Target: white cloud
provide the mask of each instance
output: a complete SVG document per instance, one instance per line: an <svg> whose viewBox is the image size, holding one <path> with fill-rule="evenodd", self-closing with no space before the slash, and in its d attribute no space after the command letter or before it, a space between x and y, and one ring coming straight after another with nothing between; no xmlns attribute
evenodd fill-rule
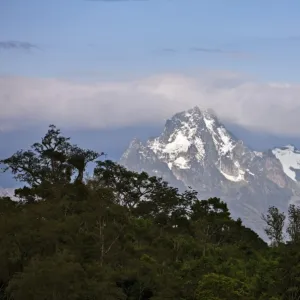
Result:
<svg viewBox="0 0 300 300"><path fill-rule="evenodd" d="M75 128L103 128L143 124L161 123L173 114L197 105L201 108L212 108L222 120L229 120L239 125L272 133L290 135L300 135L300 84L276 83L266 83L255 81L237 74L228 72L208 73L204 72L195 76L188 76L172 74L165 74L133 81L115 82L81 83L57 79L48 79L13 77L0 76L0 129L13 128L27 124L46 124L53 123L59 126L71 126Z"/></svg>

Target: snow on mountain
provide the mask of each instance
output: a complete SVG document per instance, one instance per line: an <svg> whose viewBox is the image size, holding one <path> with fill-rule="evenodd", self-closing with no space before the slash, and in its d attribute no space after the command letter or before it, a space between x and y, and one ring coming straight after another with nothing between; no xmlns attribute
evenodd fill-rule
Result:
<svg viewBox="0 0 300 300"><path fill-rule="evenodd" d="M219 120L214 113L208 110L201 111L197 106L189 110L175 114L172 118L168 119L160 136L149 139L145 144L135 139L121 158L120 163L130 169L137 171L145 171L152 175L161 176L172 185L177 187L181 190L191 187L197 191L202 199L213 196L220 197L227 202L234 217L241 217L247 226L255 230L263 236L263 224L261 218L261 213L265 212L270 205L275 205L281 210L286 211L289 203L300 201L300 187L297 181L298 175L300 179L300 152L290 146L265 152L252 151L240 140L233 136Z"/></svg>
<svg viewBox="0 0 300 300"><path fill-rule="evenodd" d="M14 200L18 199L14 196L14 190L16 189L12 188L1 188L0 186L0 197L9 197L13 200Z"/></svg>
<svg viewBox="0 0 300 300"><path fill-rule="evenodd" d="M223 156L231 152L235 146L235 142L222 124L220 124L214 116L205 111L203 114L203 117L206 127L210 133L212 137L217 150L218 150L219 155Z"/></svg>
<svg viewBox="0 0 300 300"><path fill-rule="evenodd" d="M182 182L177 180L173 173L171 171L167 164L158 159L158 158L152 150L145 146L143 144L139 139L135 138L130 144L128 149L125 151L120 160L120 163L129 169L133 171L139 172L144 171L150 174L158 177L162 177L172 185L184 190L185 188Z"/></svg>
<svg viewBox="0 0 300 300"><path fill-rule="evenodd" d="M238 160L233 159L234 155L233 151L238 144L234 137L230 134L217 118L208 111L201 112L198 107L195 107L187 111L176 114L174 117L167 121L165 128L161 136L147 142L147 146L157 155L159 159L167 163L170 169L188 170L197 164L204 166L209 161L211 161L210 156L215 156L215 165L219 170L225 179L232 181L243 181L246 170L241 169L241 165ZM226 163L228 164L230 159L232 160L230 168L226 168Z"/></svg>
<svg viewBox="0 0 300 300"><path fill-rule="evenodd" d="M173 165L181 169L188 169L191 167L190 160L186 156L190 148L194 146L196 150L195 156L198 161L202 161L205 155L205 150L203 141L198 131L199 117L197 114L192 114L192 111L197 109L195 108L186 113L177 114L172 120L168 120L167 125L162 135L159 137L149 141L148 146L159 158L168 163L168 165L171 169Z"/></svg>
<svg viewBox="0 0 300 300"><path fill-rule="evenodd" d="M290 177L292 180L297 181L297 171L300 171L300 151L295 148L295 147L291 145L287 145L287 146L280 148L276 148L272 150L272 152L280 162L284 171L286 175Z"/></svg>

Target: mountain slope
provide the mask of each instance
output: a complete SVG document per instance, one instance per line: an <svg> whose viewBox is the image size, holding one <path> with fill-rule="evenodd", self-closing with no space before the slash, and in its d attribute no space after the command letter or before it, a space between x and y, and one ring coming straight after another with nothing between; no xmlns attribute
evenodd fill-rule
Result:
<svg viewBox="0 0 300 300"><path fill-rule="evenodd" d="M199 197L203 199L212 196L220 197L228 203L234 217L241 217L246 225L257 231L260 235L264 236L261 218L261 213L265 212L270 205L274 205L285 212L290 201L299 201L300 191L298 181L298 173L300 179L300 152L291 146L271 150L263 153L254 151L248 148L243 142L232 135L211 111L201 111L197 106L189 110L178 113L168 120L161 135L155 138L150 139L144 144L135 139L121 158L120 163L130 169L137 171L146 171L152 175L161 176L171 184L182 190L191 187L199 192Z"/></svg>
<svg viewBox="0 0 300 300"><path fill-rule="evenodd" d="M281 163L284 171L286 175L290 177L293 181L299 181L300 179L300 151L295 148L295 147L291 145L287 145L287 146L280 148L276 148L272 150L272 152Z"/></svg>
<svg viewBox="0 0 300 300"><path fill-rule="evenodd" d="M13 200L16 200L16 197L14 195L14 190L16 189L12 188L4 188L0 187L0 197L9 197Z"/></svg>

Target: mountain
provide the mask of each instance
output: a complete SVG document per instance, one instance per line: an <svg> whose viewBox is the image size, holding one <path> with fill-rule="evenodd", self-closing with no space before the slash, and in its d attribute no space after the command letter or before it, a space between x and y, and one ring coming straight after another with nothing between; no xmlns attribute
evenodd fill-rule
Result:
<svg viewBox="0 0 300 300"><path fill-rule="evenodd" d="M287 145L287 146L280 148L276 148L272 150L273 153L276 157L281 163L284 171L286 175L290 177L293 181L299 182L300 180L300 151L295 148L295 146L291 145Z"/></svg>
<svg viewBox="0 0 300 300"><path fill-rule="evenodd" d="M286 213L289 203L300 201L300 151L290 145L280 148L271 149L265 152L260 152L252 150L228 131L213 112L209 110L201 111L197 106L189 110L175 114L171 119L167 120L163 131L159 137L150 138L147 142L143 143L137 139L133 140L121 158L120 163L131 170L138 171L145 171L152 175L161 176L172 185L182 190L190 187L198 191L200 198L204 199L214 196L219 197L227 203L235 218L240 217L244 223L265 238L263 229L264 225L261 219L261 214L266 212L269 206L274 205Z"/></svg>
<svg viewBox="0 0 300 300"><path fill-rule="evenodd" d="M17 199L16 198L14 195L14 190L16 189L12 188L4 188L0 187L0 197L9 197L13 200Z"/></svg>

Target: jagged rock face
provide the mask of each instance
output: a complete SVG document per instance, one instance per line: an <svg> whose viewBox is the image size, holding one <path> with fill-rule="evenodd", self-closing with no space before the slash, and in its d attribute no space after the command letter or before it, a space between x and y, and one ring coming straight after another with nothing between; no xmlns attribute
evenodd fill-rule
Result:
<svg viewBox="0 0 300 300"><path fill-rule="evenodd" d="M203 199L212 196L219 196L228 203L234 217L241 217L245 223L263 236L263 225L261 219L261 213L265 212L270 205L274 205L285 212L290 201L299 201L300 190L298 181L300 177L300 152L292 146L270 150L264 153L251 150L246 145L231 134L211 111L202 111L197 107L187 111L176 114L166 122L164 130L160 136L149 140L144 144L137 140L133 141L119 162L131 170L140 171L145 171L152 175L161 176L172 185L182 190L191 187L199 192L199 197Z"/></svg>
<svg viewBox="0 0 300 300"><path fill-rule="evenodd" d="M158 177L162 177L173 186L177 187L181 190L185 189L184 183L178 180L177 179L169 168L167 164L160 160L151 149L143 145L138 139L134 139L130 144L129 148L127 150L123 155L121 159L121 163L129 169L133 171L141 172L145 171L150 174Z"/></svg>

